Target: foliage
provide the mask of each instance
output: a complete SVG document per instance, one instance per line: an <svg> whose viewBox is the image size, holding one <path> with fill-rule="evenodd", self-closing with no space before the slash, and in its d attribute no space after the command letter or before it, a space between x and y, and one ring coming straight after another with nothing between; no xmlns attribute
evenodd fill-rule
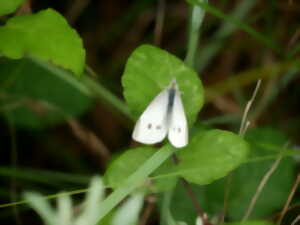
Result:
<svg viewBox="0 0 300 225"><path fill-rule="evenodd" d="M215 130L201 131L191 138L191 143L182 151L178 154L180 162L177 169L178 173L187 180L200 185L211 183L215 180L225 176L234 169L244 162L247 157L249 148L247 143L239 136L233 133L226 131L214 129Z"/></svg>
<svg viewBox="0 0 300 225"><path fill-rule="evenodd" d="M189 124L194 123L196 117L204 102L204 96L202 84L193 70L185 65L182 61L173 55L165 51L150 45L144 45L137 48L128 59L122 79L124 90L124 96L133 114L137 118L145 109L150 102L160 91L168 86L173 79L176 79L180 90L187 117Z"/></svg>
<svg viewBox="0 0 300 225"><path fill-rule="evenodd" d="M6 57L14 59L19 59L25 55L31 55L42 59L46 61L50 61L72 71L77 75L81 74L84 68L85 58L85 52L82 45L82 41L74 30L70 27L62 16L54 10L50 9L43 10L33 15L22 15L13 17L7 21L6 25L0 27L0 52Z"/></svg>
<svg viewBox="0 0 300 225"><path fill-rule="evenodd" d="M154 148L147 147L141 147L139 148L131 149L127 150L120 156L111 163L105 174L104 180L105 178L106 184L110 187L115 188L121 185L133 172L137 170L140 165L141 165L156 152Z"/></svg>
<svg viewBox="0 0 300 225"><path fill-rule="evenodd" d="M0 16L2 16L13 12L25 1L23 0L11 0L9 1L5 1L1 2L0 9Z"/></svg>
<svg viewBox="0 0 300 225"><path fill-rule="evenodd" d="M64 121L67 117L80 115L82 113L87 110L91 103L91 99L86 95L78 91L77 88L65 79L66 76L74 82L80 84L80 82L69 73L59 68L53 70L38 60L30 58L25 58L18 60L14 60L3 58L0 61L0 72L2 75L0 79L2 91L4 96L1 100L2 104L9 109L5 116L14 124L21 127L34 129L43 128ZM13 100L18 104L10 104Z"/></svg>
<svg viewBox="0 0 300 225"><path fill-rule="evenodd" d="M45 224L127 225L148 224L158 222L163 225L209 224L248 225L272 225L274 221L265 221L283 207L291 191L299 158L298 149L295 145L300 123L292 106L298 104L299 88L293 83L300 69L297 57L299 47L297 25L282 13L284 3L277 4L272 0L264 5L252 0L210 2L206 0L189 0L180 2L144 0L139 0L132 3L124 2L116 7L113 2L102 8L102 3L90 1L63 1L58 4L48 0L36 1L9 0L0 2L0 89L1 139L4 165L0 168L1 181L0 198L9 203L0 207L22 205L13 212L19 212L26 218L24 203L28 203L41 217ZM189 144L178 150L167 141L151 146L138 146L130 140L133 125L155 96L167 87L176 78L188 122L189 131ZM242 220L261 182L279 157L280 163L265 185L248 220ZM255 82L259 78L270 79L262 83L262 91L258 93L257 100L249 111L247 100L253 90L245 85ZM44 196L35 192L25 192L25 201L19 201L20 195L19 190L31 189L46 194L68 190L62 194ZM234 133L239 129L244 109L248 114L246 118L247 135ZM93 178L89 189L84 189L92 173L103 174L103 179ZM56 207L51 206L46 198L58 198ZM86 192L86 198L76 197L71 200L70 194L76 194ZM6 211L0 213L0 220L6 222ZM116 20L116 24L111 24L105 15ZM262 128L266 123L273 128ZM7 223L13 224L11 215ZM189 37L183 36L186 30ZM189 10L183 10L188 5Z"/></svg>

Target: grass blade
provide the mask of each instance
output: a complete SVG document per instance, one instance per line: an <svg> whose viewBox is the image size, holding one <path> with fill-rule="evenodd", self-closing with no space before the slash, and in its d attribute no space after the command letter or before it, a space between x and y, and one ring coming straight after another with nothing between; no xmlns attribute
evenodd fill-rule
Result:
<svg viewBox="0 0 300 225"><path fill-rule="evenodd" d="M104 200L101 205L99 211L98 222L106 215L115 207L129 194L136 188L143 183L152 172L156 169L175 152L174 148L168 145L158 151L149 159L134 173L130 176L128 178L125 182Z"/></svg>
<svg viewBox="0 0 300 225"><path fill-rule="evenodd" d="M191 4L196 5L202 8L206 11L226 21L227 21L243 30L265 45L272 49L278 53L280 52L280 49L278 45L274 43L274 41L269 39L269 38L253 29L249 24L243 23L238 19L231 16L227 15L218 9L209 5L209 4L199 0L186 0Z"/></svg>
<svg viewBox="0 0 300 225"><path fill-rule="evenodd" d="M204 18L205 12L203 9L197 6L192 6L191 9L190 21L189 30L189 36L187 54L185 61L187 65L191 66L189 67L194 67L195 62L195 58L197 50L198 43L200 32L200 28L202 24ZM200 1L207 2L207 0L206 0L202 0Z"/></svg>

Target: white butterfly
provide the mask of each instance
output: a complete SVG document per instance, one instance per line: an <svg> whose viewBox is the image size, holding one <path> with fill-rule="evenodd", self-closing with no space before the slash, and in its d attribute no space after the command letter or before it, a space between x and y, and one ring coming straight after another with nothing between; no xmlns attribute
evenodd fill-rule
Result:
<svg viewBox="0 0 300 225"><path fill-rule="evenodd" d="M146 144L152 144L160 142L165 138L168 133L169 140L174 147L180 148L186 146L188 143L188 127L183 105L181 99L180 94L176 80L173 80L169 86L155 97L142 114L136 124L133 132L132 136L135 141L140 142Z"/></svg>

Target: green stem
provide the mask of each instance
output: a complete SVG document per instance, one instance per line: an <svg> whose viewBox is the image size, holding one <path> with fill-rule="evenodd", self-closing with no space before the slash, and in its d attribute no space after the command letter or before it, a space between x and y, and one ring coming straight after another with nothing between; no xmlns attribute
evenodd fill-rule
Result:
<svg viewBox="0 0 300 225"><path fill-rule="evenodd" d="M202 24L204 18L205 12L203 9L197 6L191 6L190 13L191 13L190 18L189 31L188 38L187 55L185 61L188 66L193 67L194 67L198 44L200 33L200 28ZM207 2L207 0L206 0L202 0L200 1Z"/></svg>
<svg viewBox="0 0 300 225"><path fill-rule="evenodd" d="M85 85L91 92L92 96L97 97L98 97L102 100L107 103L109 103L110 106L125 116L130 119L133 119L128 107L127 106L125 103L113 94L107 89L104 86L87 76L83 76L85 77L82 77L82 81Z"/></svg>
<svg viewBox="0 0 300 225"><path fill-rule="evenodd" d="M29 57L29 59L33 61L38 65L43 68L49 71L54 75L58 77L75 88L81 93L89 97L95 97L99 98L105 102L109 104L109 106L122 114L128 118L133 119L128 108L125 103L116 96L102 85L96 81L91 78L86 74L79 78L74 77L69 71L60 68L49 63L47 63L35 57ZM97 77L97 76L90 68L88 73Z"/></svg>
<svg viewBox="0 0 300 225"><path fill-rule="evenodd" d="M210 40L205 46L199 53L196 60L196 67L199 72L203 71L207 65L208 65L221 49L225 44L226 39L236 31L238 27L233 25L234 24L228 21L229 20L224 20L223 25L218 30L210 39ZM258 0L244 0L239 4L238 4L231 14L232 17L238 20L243 21L244 19L255 5L257 1Z"/></svg>
<svg viewBox="0 0 300 225"><path fill-rule="evenodd" d="M170 191L166 191L163 195L162 200L162 206L160 219L160 223L163 225L176 225L176 221L174 219L170 211L170 207L171 205L172 199L176 185L174 185L174 186Z"/></svg>
<svg viewBox="0 0 300 225"><path fill-rule="evenodd" d="M143 183L151 173L155 170L166 160L175 152L174 148L168 145L158 151L142 165L137 169L135 173L128 177L124 183L111 194L103 201L99 210L99 213L97 221L99 221L105 216L125 198L129 194L135 189Z"/></svg>
<svg viewBox="0 0 300 225"><path fill-rule="evenodd" d="M256 39L261 42L278 53L280 53L281 50L279 46L272 40L268 37L258 32L249 25L245 23L242 23L239 19L232 17L234 16L227 15L218 9L214 7L211 6L207 3L202 0L186 0L191 4L196 5L204 9L205 11L210 13L217 17L221 18L222 20L227 21L239 28L243 30L252 36Z"/></svg>

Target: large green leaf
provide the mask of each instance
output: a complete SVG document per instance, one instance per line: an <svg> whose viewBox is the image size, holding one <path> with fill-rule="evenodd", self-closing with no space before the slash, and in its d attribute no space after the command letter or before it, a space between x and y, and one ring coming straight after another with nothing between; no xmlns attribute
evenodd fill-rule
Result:
<svg viewBox="0 0 300 225"><path fill-rule="evenodd" d="M18 60L13 60L2 57L0 60L0 97L1 109L6 112L6 116L16 125L28 128L40 128L58 123L66 119L66 116L77 116L84 112L90 106L91 102L88 92L78 79L72 76L70 72L64 70L36 60L25 58Z"/></svg>
<svg viewBox="0 0 300 225"><path fill-rule="evenodd" d="M231 171L237 167L243 162L244 162L248 154L249 147L246 141L240 136L228 131L214 129L206 131L202 130L193 136L188 146L180 151L178 155L180 160L180 162L177 168L177 173L189 181L201 185L210 183L227 175Z"/></svg>
<svg viewBox="0 0 300 225"><path fill-rule="evenodd" d="M18 59L27 54L38 57L44 60L48 60L56 64L72 71L79 76L82 72L85 64L85 51L83 47L81 39L74 29L70 27L64 17L52 9L48 9L39 12L36 14L16 16L8 20L5 26L0 27L0 52L6 57L14 59Z"/></svg>
<svg viewBox="0 0 300 225"><path fill-rule="evenodd" d="M175 151L175 149L169 145L166 145L157 151L155 151L153 155L143 163L130 175L124 181L120 186L105 199L99 209L99 212L97 220L101 220L105 216L121 202L128 194L133 192L137 188L146 181L149 175L162 165L162 163L166 161ZM128 165L129 167L132 165Z"/></svg>
<svg viewBox="0 0 300 225"><path fill-rule="evenodd" d="M108 186L115 188L122 184L128 177L129 176L134 172L149 158L154 154L156 149L155 148L147 147L142 147L138 148L132 149L126 151L111 163L106 171L104 178L105 181Z"/></svg>
<svg viewBox="0 0 300 225"><path fill-rule="evenodd" d="M228 218L238 220L244 216L247 208L263 177L274 163L274 159L269 160L251 162L244 164L233 173L231 183L229 187L230 191L228 202ZM262 191L257 201L251 216L251 219L264 218L276 210L281 209L289 194L294 178L294 173L295 163L292 158L284 158L270 178ZM256 159L260 157L264 158L268 156L273 156L279 153L273 150L280 148L286 143L287 139L282 133L274 129L255 129L248 132L246 139L250 142L252 149L250 159ZM207 198L207 203L210 207L212 211L219 210L223 207L225 186L228 184L227 179L223 179L207 186L206 190ZM270 149L264 146L270 146L277 147Z"/></svg>
<svg viewBox="0 0 300 225"><path fill-rule="evenodd" d="M182 95L182 98L189 124L192 124L195 120L197 115L203 104L203 89L202 84L196 73L192 69L188 67L179 59L173 55L165 51L150 45L142 45L136 49L128 59L122 81L124 88L124 92L125 98L135 118L137 118L141 114L156 95L169 85L175 77Z"/></svg>
<svg viewBox="0 0 300 225"><path fill-rule="evenodd" d="M112 162L108 168L105 174L104 178L106 183L109 187L116 188L118 187L132 174L143 164L158 150L150 147L140 147L133 149L127 150L114 160ZM156 192L166 190L174 184L176 177L170 177L172 178L160 179L152 181L151 191ZM168 170L172 165L170 161L167 161L159 168L154 172L154 176L158 174Z"/></svg>
<svg viewBox="0 0 300 225"><path fill-rule="evenodd" d="M2 0L0 3L0 16L1 16L14 12L24 1L25 0Z"/></svg>
<svg viewBox="0 0 300 225"><path fill-rule="evenodd" d="M162 180L170 179L169 182L173 182L170 178L181 176L193 183L200 184L207 184L225 176L234 169L244 162L248 154L249 147L246 141L241 137L229 131L217 130L205 130L201 128L198 133L193 136L189 145L178 152L179 164L166 163L157 170L153 176L155 182ZM116 181L114 182L109 182L110 184L114 183L119 184L122 179L126 179L122 176L127 176L133 172L137 166L143 164L153 153L153 148L142 148L135 150L131 150L124 153L111 165L110 177ZM111 175L113 171L120 176ZM127 166L131 164L131 168Z"/></svg>

